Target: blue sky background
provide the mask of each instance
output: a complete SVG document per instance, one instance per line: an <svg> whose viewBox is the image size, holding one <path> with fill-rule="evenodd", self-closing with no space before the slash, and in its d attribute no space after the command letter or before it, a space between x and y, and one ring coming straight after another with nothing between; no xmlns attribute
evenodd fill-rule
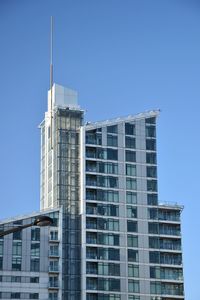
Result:
<svg viewBox="0 0 200 300"><path fill-rule="evenodd" d="M92 121L133 114L157 108L161 109L157 130L158 156L159 195L161 201L173 201L183 204L185 208L182 217L186 300L199 300L199 284L200 272L199 245L200 210L199 197L200 141L199 137L200 81L200 1L196 0L65 0L0 0L0 142L0 171L1 219L12 216L27 213L39 209L40 132L37 126L42 121L47 105L46 94L49 87L49 69L50 15L55 17L54 63L55 67L54 76L55 82L78 90L80 107L87 110L86 121Z"/></svg>

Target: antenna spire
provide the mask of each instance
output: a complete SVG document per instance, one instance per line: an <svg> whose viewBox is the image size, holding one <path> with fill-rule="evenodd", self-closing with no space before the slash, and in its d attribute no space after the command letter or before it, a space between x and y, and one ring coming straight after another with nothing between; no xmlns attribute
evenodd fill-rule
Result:
<svg viewBox="0 0 200 300"><path fill-rule="evenodd" d="M50 98L51 96L50 101L51 105L50 110L50 137L51 149L53 149L52 137L53 133L53 102L52 95L53 79L53 16L51 16L51 30L50 47Z"/></svg>

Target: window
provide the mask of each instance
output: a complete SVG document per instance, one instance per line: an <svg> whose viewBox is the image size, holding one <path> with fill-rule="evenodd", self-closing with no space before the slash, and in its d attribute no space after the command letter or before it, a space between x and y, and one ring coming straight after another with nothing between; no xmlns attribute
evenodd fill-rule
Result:
<svg viewBox="0 0 200 300"><path fill-rule="evenodd" d="M178 295L183 295L183 284L166 283L162 283L161 286L161 290L162 294Z"/></svg>
<svg viewBox="0 0 200 300"><path fill-rule="evenodd" d="M170 267L166 268L162 267L160 269L160 277L151 277L154 278L168 279L173 280L183 280L183 270L178 268L168 268ZM151 272L151 269L150 270Z"/></svg>
<svg viewBox="0 0 200 300"><path fill-rule="evenodd" d="M150 152L146 153L146 163L149 164L156 164L156 153L155 153Z"/></svg>
<svg viewBox="0 0 200 300"><path fill-rule="evenodd" d="M40 228L32 228L31 231L31 240L34 241L40 241Z"/></svg>
<svg viewBox="0 0 200 300"><path fill-rule="evenodd" d="M125 146L126 148L130 148L135 149L136 147L136 143L135 138L127 136L125 138Z"/></svg>
<svg viewBox="0 0 200 300"><path fill-rule="evenodd" d="M127 204L136 204L137 202L137 194L129 191L127 192L126 193L126 200Z"/></svg>
<svg viewBox="0 0 200 300"><path fill-rule="evenodd" d="M50 231L50 240L58 240L58 231Z"/></svg>
<svg viewBox="0 0 200 300"><path fill-rule="evenodd" d="M126 175L129 176L136 176L136 165L128 164L126 164Z"/></svg>
<svg viewBox="0 0 200 300"><path fill-rule="evenodd" d="M133 151L126 150L125 154L125 158L126 162L136 162L136 153Z"/></svg>
<svg viewBox="0 0 200 300"><path fill-rule="evenodd" d="M30 283L39 283L39 277L30 277Z"/></svg>
<svg viewBox="0 0 200 300"><path fill-rule="evenodd" d="M157 220L158 218L158 209L156 208L149 208L148 211L148 218L153 220Z"/></svg>
<svg viewBox="0 0 200 300"><path fill-rule="evenodd" d="M118 138L116 134L116 136L114 135L107 135L107 146L116 147L118 146Z"/></svg>
<svg viewBox="0 0 200 300"><path fill-rule="evenodd" d="M132 221L128 220L127 223L127 231L130 232L137 232L137 222L136 221Z"/></svg>
<svg viewBox="0 0 200 300"><path fill-rule="evenodd" d="M149 117L151 118L146 118L145 121L146 124L156 124L156 118L154 117Z"/></svg>
<svg viewBox="0 0 200 300"><path fill-rule="evenodd" d="M127 243L128 247L138 247L138 237L133 235L127 235Z"/></svg>
<svg viewBox="0 0 200 300"><path fill-rule="evenodd" d="M50 287L58 287L58 276L50 276L49 279L49 283Z"/></svg>
<svg viewBox="0 0 200 300"><path fill-rule="evenodd" d="M2 270L3 266L3 257L0 257L0 270Z"/></svg>
<svg viewBox="0 0 200 300"><path fill-rule="evenodd" d="M107 126L107 133L117 134L118 132L118 125L110 125L112 126Z"/></svg>
<svg viewBox="0 0 200 300"><path fill-rule="evenodd" d="M20 299L21 297L20 293L11 293L11 299Z"/></svg>
<svg viewBox="0 0 200 300"><path fill-rule="evenodd" d="M155 278L160 279L160 267L150 267L150 278Z"/></svg>
<svg viewBox="0 0 200 300"><path fill-rule="evenodd" d="M86 265L86 270L87 274L96 274L101 275L116 276L120 276L120 266L119 264L111 263L91 262L87 262Z"/></svg>
<svg viewBox="0 0 200 300"><path fill-rule="evenodd" d="M106 234L98 233L98 244L106 245L117 246L119 245L119 235L115 234Z"/></svg>
<svg viewBox="0 0 200 300"><path fill-rule="evenodd" d="M157 180L147 180L147 191L149 191L156 192L157 190Z"/></svg>
<svg viewBox="0 0 200 300"><path fill-rule="evenodd" d="M138 251L137 250L129 249L128 250L128 261L131 262L138 262Z"/></svg>
<svg viewBox="0 0 200 300"><path fill-rule="evenodd" d="M128 291L134 293L139 293L139 281L134 280L130 280L129 278L128 283Z"/></svg>
<svg viewBox="0 0 200 300"><path fill-rule="evenodd" d="M137 218L137 207L129 206L127 206L127 218Z"/></svg>
<svg viewBox="0 0 200 300"><path fill-rule="evenodd" d="M56 292L50 292L49 295L49 300L58 300L58 293Z"/></svg>
<svg viewBox="0 0 200 300"><path fill-rule="evenodd" d="M39 294L37 293L30 293L29 295L29 299L39 299Z"/></svg>
<svg viewBox="0 0 200 300"><path fill-rule="evenodd" d="M14 232L13 235L13 240L21 240L22 238L22 231L16 231L18 232Z"/></svg>
<svg viewBox="0 0 200 300"><path fill-rule="evenodd" d="M128 276L131 277L139 277L139 266L138 265L130 264L128 266Z"/></svg>
<svg viewBox="0 0 200 300"><path fill-rule="evenodd" d="M135 124L125 123L125 134L128 135L135 135Z"/></svg>
<svg viewBox="0 0 200 300"><path fill-rule="evenodd" d="M181 254L173 253L165 253L161 252L160 255L160 263L162 264L177 265L181 265L182 263L182 256Z"/></svg>
<svg viewBox="0 0 200 300"><path fill-rule="evenodd" d="M58 260L53 260L49 261L49 271L58 272L59 270Z"/></svg>
<svg viewBox="0 0 200 300"><path fill-rule="evenodd" d="M3 255L3 241L0 241L0 255Z"/></svg>
<svg viewBox="0 0 200 300"><path fill-rule="evenodd" d="M149 248L153 248L158 249L160 248L159 238L157 237L149 237Z"/></svg>
<svg viewBox="0 0 200 300"><path fill-rule="evenodd" d="M31 246L31 256L40 256L40 244L38 243L32 243Z"/></svg>
<svg viewBox="0 0 200 300"><path fill-rule="evenodd" d="M89 200L93 200L109 202L119 202L119 192L117 191L110 190L92 189L88 189L87 187L86 192L86 199Z"/></svg>
<svg viewBox="0 0 200 300"><path fill-rule="evenodd" d="M89 130L91 131L87 131L86 134L86 144L94 144L101 145L102 143L102 138L101 133L97 133L96 130Z"/></svg>
<svg viewBox="0 0 200 300"><path fill-rule="evenodd" d="M154 137L155 139L156 135L156 127L154 126L146 126L146 137Z"/></svg>
<svg viewBox="0 0 200 300"><path fill-rule="evenodd" d="M161 283L159 282L150 282L150 290L151 294L161 294Z"/></svg>
<svg viewBox="0 0 200 300"><path fill-rule="evenodd" d="M156 178L157 176L157 168L154 166L147 166L147 177L149 177Z"/></svg>
<svg viewBox="0 0 200 300"><path fill-rule="evenodd" d="M12 260L12 270L15 271L21 271L21 259L22 261L21 257L13 257Z"/></svg>
<svg viewBox="0 0 200 300"><path fill-rule="evenodd" d="M19 282L17 283L21 282L21 276L11 276L11 282Z"/></svg>
<svg viewBox="0 0 200 300"><path fill-rule="evenodd" d="M128 300L140 300L140 296L130 295L128 296Z"/></svg>
<svg viewBox="0 0 200 300"><path fill-rule="evenodd" d="M86 203L86 214L98 215L109 216L119 216L119 207L116 205L110 204L108 205L92 203Z"/></svg>
<svg viewBox="0 0 200 300"><path fill-rule="evenodd" d="M58 256L59 254L59 250L58 245L50 245L50 255L53 256Z"/></svg>
<svg viewBox="0 0 200 300"><path fill-rule="evenodd" d="M137 183L136 179L130 178L126 178L126 189L131 190L136 190L137 188Z"/></svg>
<svg viewBox="0 0 200 300"><path fill-rule="evenodd" d="M110 160L118 160L118 150L110 149L108 147L107 152L107 159Z"/></svg>
<svg viewBox="0 0 200 300"><path fill-rule="evenodd" d="M39 258L31 258L30 265L30 271L37 272L39 272L40 268L40 262Z"/></svg>
<svg viewBox="0 0 200 300"><path fill-rule="evenodd" d="M149 262L151 263L155 263L159 264L160 262L160 252L156 251L150 251L149 254Z"/></svg>
<svg viewBox="0 0 200 300"><path fill-rule="evenodd" d="M158 223L152 223L154 222L148 224L148 229L149 233L154 234L158 234L159 232L159 230Z"/></svg>
<svg viewBox="0 0 200 300"><path fill-rule="evenodd" d="M146 139L146 150L156 151L156 140L154 139Z"/></svg>
<svg viewBox="0 0 200 300"><path fill-rule="evenodd" d="M150 205L157 206L158 204L158 195L156 194L147 194L147 204Z"/></svg>

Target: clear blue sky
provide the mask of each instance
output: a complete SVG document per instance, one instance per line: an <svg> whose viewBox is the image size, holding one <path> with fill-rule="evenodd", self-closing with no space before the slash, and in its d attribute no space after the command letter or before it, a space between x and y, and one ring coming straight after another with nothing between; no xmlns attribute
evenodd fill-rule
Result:
<svg viewBox="0 0 200 300"><path fill-rule="evenodd" d="M199 191L200 147L199 131L200 89L200 1L196 0L63 0L0 0L0 102L1 106L0 129L1 144L0 151L0 168L1 219L39 209L39 182L40 136L38 125L43 119L46 108L46 96L49 85L49 45L50 15L55 16L55 50L54 55L55 69L54 76L55 82L79 90L79 102L82 108L87 110L86 121L99 120L136 113L159 107L162 111L158 121L158 160L159 194L161 201L176 201L184 205L182 233L183 232L186 300L199 300L199 284L200 272L199 245L200 211Z"/></svg>

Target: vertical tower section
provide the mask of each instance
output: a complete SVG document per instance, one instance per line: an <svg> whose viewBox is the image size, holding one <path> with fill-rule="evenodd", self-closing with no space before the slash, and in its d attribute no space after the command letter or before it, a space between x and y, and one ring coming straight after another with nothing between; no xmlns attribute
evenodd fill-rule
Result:
<svg viewBox="0 0 200 300"><path fill-rule="evenodd" d="M88 124L82 130L82 155L83 159L82 166L82 231L82 300L171 300L184 299L183 287L180 220L181 206L158 202L157 177L156 138L156 121L159 111L151 111L132 116Z"/></svg>
<svg viewBox="0 0 200 300"><path fill-rule="evenodd" d="M50 90L48 93L48 110L45 114L45 120L40 124L41 132L41 188L40 209L63 207L63 291L62 299L80 299L80 246L81 240L80 217L80 128L82 124L83 112L77 104L77 92L73 90L54 84L52 88L52 100Z"/></svg>

